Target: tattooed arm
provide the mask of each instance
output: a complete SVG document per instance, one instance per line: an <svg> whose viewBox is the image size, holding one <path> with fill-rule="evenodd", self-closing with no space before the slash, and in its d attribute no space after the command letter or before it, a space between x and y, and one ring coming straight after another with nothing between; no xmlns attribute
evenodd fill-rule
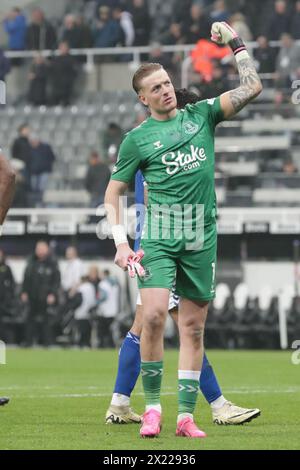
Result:
<svg viewBox="0 0 300 470"><path fill-rule="evenodd" d="M211 39L219 44L225 44L231 47L237 63L240 80L240 86L237 88L221 95L220 100L225 119L231 118L237 113L249 102L259 95L262 90L262 83L256 71L254 63L247 51L242 39L238 37L237 33L225 22L216 22L212 24Z"/></svg>
<svg viewBox="0 0 300 470"><path fill-rule="evenodd" d="M248 103L259 95L262 90L262 83L256 71L253 61L249 55L249 58L245 58L237 62L240 79L240 85L239 87L221 95L220 100L225 119L231 118L236 114Z"/></svg>

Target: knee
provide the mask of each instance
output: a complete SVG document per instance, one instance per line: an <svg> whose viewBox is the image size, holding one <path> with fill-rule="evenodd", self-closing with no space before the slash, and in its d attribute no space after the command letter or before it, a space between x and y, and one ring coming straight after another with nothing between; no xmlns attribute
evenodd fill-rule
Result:
<svg viewBox="0 0 300 470"><path fill-rule="evenodd" d="M186 323L182 329L181 328L180 334L181 338L184 338L193 344L193 346L197 348L200 347L203 343L205 322L203 321L199 322L199 320L197 321L191 320L190 322Z"/></svg>
<svg viewBox="0 0 300 470"><path fill-rule="evenodd" d="M144 313L143 326L143 328L147 328L152 330L153 331L158 331L163 329L164 327L166 313L161 310L160 308L156 308Z"/></svg>

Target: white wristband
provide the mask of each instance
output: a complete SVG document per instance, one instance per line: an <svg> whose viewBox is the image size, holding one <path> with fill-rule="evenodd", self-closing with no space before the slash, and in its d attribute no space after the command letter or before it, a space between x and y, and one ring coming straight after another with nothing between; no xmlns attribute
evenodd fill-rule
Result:
<svg viewBox="0 0 300 470"><path fill-rule="evenodd" d="M115 242L116 247L119 247L117 246L124 243L128 243L127 237L124 226L122 225L113 225L111 229L112 230L112 234Z"/></svg>
<svg viewBox="0 0 300 470"><path fill-rule="evenodd" d="M3 225L0 225L0 237L2 235L3 227Z"/></svg>

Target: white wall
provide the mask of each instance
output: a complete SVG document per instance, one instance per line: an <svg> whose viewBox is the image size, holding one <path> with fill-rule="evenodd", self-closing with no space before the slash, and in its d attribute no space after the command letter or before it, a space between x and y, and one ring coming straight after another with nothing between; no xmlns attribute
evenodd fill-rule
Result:
<svg viewBox="0 0 300 470"><path fill-rule="evenodd" d="M286 285L294 286L295 280L295 265L291 262L247 262L243 264L243 271L244 279L250 291L250 296L257 296L260 289L263 285L269 285L273 290L275 295L279 295L280 293ZM300 291L300 265L298 268L298 287Z"/></svg>

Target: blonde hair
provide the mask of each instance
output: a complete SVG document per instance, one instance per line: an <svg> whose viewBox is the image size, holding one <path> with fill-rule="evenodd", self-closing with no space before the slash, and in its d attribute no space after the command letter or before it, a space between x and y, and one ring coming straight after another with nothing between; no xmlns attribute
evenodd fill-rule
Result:
<svg viewBox="0 0 300 470"><path fill-rule="evenodd" d="M136 93L138 94L140 90L141 86L141 81L146 77L159 70L163 69L162 65L158 63L145 63L140 66L135 73L132 80L132 86Z"/></svg>

